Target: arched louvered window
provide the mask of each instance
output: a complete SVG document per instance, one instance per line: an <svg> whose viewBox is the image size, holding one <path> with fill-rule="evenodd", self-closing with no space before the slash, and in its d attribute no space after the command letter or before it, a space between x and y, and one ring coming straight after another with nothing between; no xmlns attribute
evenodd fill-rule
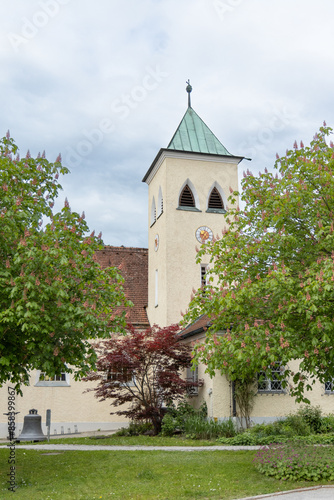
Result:
<svg viewBox="0 0 334 500"><path fill-rule="evenodd" d="M157 217L159 217L163 212L163 199L161 187L159 187L158 201L157 210Z"/></svg>
<svg viewBox="0 0 334 500"><path fill-rule="evenodd" d="M153 197L151 208L151 225L153 225L156 221L156 209L155 198Z"/></svg>
<svg viewBox="0 0 334 500"><path fill-rule="evenodd" d="M195 209L195 201L194 196L191 190L188 185L189 184L186 184L181 193L179 201L179 206L182 207L194 207Z"/></svg>
<svg viewBox="0 0 334 500"><path fill-rule="evenodd" d="M224 206L222 198L217 188L215 187L214 187L211 192L208 202L208 209L223 210L224 208Z"/></svg>

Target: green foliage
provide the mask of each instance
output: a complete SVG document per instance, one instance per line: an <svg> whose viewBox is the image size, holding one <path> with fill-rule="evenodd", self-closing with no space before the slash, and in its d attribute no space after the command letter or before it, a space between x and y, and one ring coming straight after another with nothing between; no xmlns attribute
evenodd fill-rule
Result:
<svg viewBox="0 0 334 500"><path fill-rule="evenodd" d="M169 408L168 413L164 416L162 424L162 435L167 436L171 436L177 433L183 433L187 438L196 439L214 439L223 436L229 437L236 435L236 427L231 419L219 422L211 419L207 421L207 407L205 401L201 406L199 410L195 410L187 401L182 401L177 407L173 406Z"/></svg>
<svg viewBox="0 0 334 500"><path fill-rule="evenodd" d="M320 432L323 433L334 433L334 416L332 413L331 415L327 415L322 417L321 422Z"/></svg>
<svg viewBox="0 0 334 500"><path fill-rule="evenodd" d="M323 383L334 378L334 332L333 309L334 245L334 143L327 144L331 129L324 124L308 146L296 145L275 163L276 175L266 171L255 177L248 171L242 182L241 199L246 207L242 210L237 206L239 193L234 191L229 198L229 211L226 221L230 228L224 230L223 237L203 245L198 254L198 261L211 259L206 293L197 292L184 319L184 323L190 323L203 314L208 316L212 324L207 333L206 342L196 345L195 361L205 363L210 374L220 371L231 380L253 378L256 373L263 372L268 378L272 378L272 367L279 362L286 368L278 376L282 381L282 386L300 401L308 402L306 392L318 378ZM297 371L293 373L288 362L296 359L302 360Z"/></svg>
<svg viewBox="0 0 334 500"><path fill-rule="evenodd" d="M281 446L273 445L264 448L258 451L254 460L254 464L258 470L268 476L283 480L292 480L296 481L300 480L313 481L325 480L334 481L334 456L332 447L323 447L305 446L304 444L295 442L289 442Z"/></svg>
<svg viewBox="0 0 334 500"><path fill-rule="evenodd" d="M268 423L257 424L252 426L249 430L250 433L256 435L260 437L265 436L272 436L281 435L282 433L282 429L285 424L285 420L276 420L276 421Z"/></svg>
<svg viewBox="0 0 334 500"><path fill-rule="evenodd" d="M129 426L128 427L124 427L116 432L114 435L117 436L136 436L143 435L151 431L153 431L153 426L151 422L144 422L137 421L135 422L130 422Z"/></svg>
<svg viewBox="0 0 334 500"><path fill-rule="evenodd" d="M224 421L206 420L198 416L192 416L185 421L184 430L185 436L194 439L215 439L219 437L230 437L235 436L236 432L235 426L232 420L230 419Z"/></svg>
<svg viewBox="0 0 334 500"><path fill-rule="evenodd" d="M116 268L102 269L95 259L95 252L103 247L101 237L89 232L84 216L71 211L67 199L63 209L58 213L53 213L54 202L61 187L58 181L58 176L69 172L62 164L59 156L54 163L49 162L44 155L32 158L29 152L22 160L17 154L17 147L8 134L0 142L0 360L0 384L10 381L19 392L20 384L28 382L29 370L36 368L51 376L66 371L71 373L73 367L77 368L76 376L80 376L95 367L96 355L89 339L111 335L109 330L122 331L125 324L125 312L114 314L117 308L123 310L129 303L124 296L121 276Z"/></svg>
<svg viewBox="0 0 334 500"><path fill-rule="evenodd" d="M306 420L297 412L297 414L291 414L286 417L286 419L281 422L282 434L289 436L306 436L311 434L311 428Z"/></svg>
<svg viewBox="0 0 334 500"><path fill-rule="evenodd" d="M171 436L176 433L184 432L185 428L185 424L186 420L193 416L200 415L202 419L206 417L203 416L203 408L199 412L184 399L179 402L177 406L175 404L171 404L168 408L167 412L163 418L161 431L163 436Z"/></svg>
<svg viewBox="0 0 334 500"><path fill-rule="evenodd" d="M175 404L171 404L168 408L168 413L172 415L173 417L177 418L181 421L185 420L191 416L196 416L194 415L200 414L206 417L206 415L203 415L203 411L202 407L199 411L194 408L186 399L182 399L177 405L177 407ZM206 408L206 404L205 402L204 404L205 405L203 408Z"/></svg>
<svg viewBox="0 0 334 500"><path fill-rule="evenodd" d="M310 405L305 405L300 407L297 412L297 416L300 416L303 421L308 424L310 428L313 433L320 433L322 425L322 411L319 405L315 407Z"/></svg>
<svg viewBox="0 0 334 500"><path fill-rule="evenodd" d="M171 413L167 413L163 418L162 423L161 434L164 436L173 436L179 429L178 425L178 421Z"/></svg>
<svg viewBox="0 0 334 500"><path fill-rule="evenodd" d="M217 439L218 443L228 446L256 446L284 443L290 441L298 442L306 444L320 444L325 445L334 444L334 433L320 435L322 434L314 435L300 436L292 435L289 431L285 434L267 435L258 435L254 434L249 430L230 438L222 437Z"/></svg>

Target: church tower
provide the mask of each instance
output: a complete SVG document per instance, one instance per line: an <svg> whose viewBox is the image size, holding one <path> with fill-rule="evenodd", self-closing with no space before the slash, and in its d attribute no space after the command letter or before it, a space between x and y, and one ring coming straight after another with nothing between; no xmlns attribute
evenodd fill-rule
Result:
<svg viewBox="0 0 334 500"><path fill-rule="evenodd" d="M149 207L149 242L148 249L149 257L148 306L147 313L151 325L156 324L162 327L179 322L182 318L181 313L186 311L191 298L192 290L200 288L205 281L205 274L208 263L196 264L196 247L217 235L221 236L225 224L225 217L228 207L229 188L238 190L238 164L244 157L231 155L197 114L191 106L190 93L192 88L187 81L188 107L179 125L168 146L160 150L143 179L149 186L148 201Z"/></svg>

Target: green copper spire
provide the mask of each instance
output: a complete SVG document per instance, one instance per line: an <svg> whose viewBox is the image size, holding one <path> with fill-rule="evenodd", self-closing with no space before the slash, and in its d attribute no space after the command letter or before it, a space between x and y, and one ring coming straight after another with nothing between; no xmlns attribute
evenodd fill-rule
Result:
<svg viewBox="0 0 334 500"><path fill-rule="evenodd" d="M193 109L191 105L190 95L192 88L188 79L186 90L188 94L188 108L168 146L167 149L201 153L232 156Z"/></svg>

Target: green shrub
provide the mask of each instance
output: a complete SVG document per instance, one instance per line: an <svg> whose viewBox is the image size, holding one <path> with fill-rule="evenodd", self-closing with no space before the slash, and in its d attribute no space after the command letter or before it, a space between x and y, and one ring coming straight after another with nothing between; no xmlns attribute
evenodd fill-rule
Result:
<svg viewBox="0 0 334 500"><path fill-rule="evenodd" d="M302 436L311 435L311 428L308 422L300 412L299 409L296 414L289 414L283 422L282 426L283 428L283 434L288 435L292 437L293 435ZM284 427L287 430L284 433Z"/></svg>
<svg viewBox="0 0 334 500"><path fill-rule="evenodd" d="M267 423L257 424L251 427L248 431L258 436L259 437L266 436L270 436L281 435L282 433L282 428L284 424L284 420L278 420L273 422Z"/></svg>
<svg viewBox="0 0 334 500"><path fill-rule="evenodd" d="M198 412L188 401L184 400L180 402L179 403L177 407L173 404L167 407L167 413L171 414L172 416L181 420L188 418L189 416L196 415Z"/></svg>
<svg viewBox="0 0 334 500"><path fill-rule="evenodd" d="M177 407L173 404L168 407L167 412L162 421L162 434L166 436L170 436L178 432L182 433L186 432L186 424L189 419L196 419L205 423L207 414L207 406L205 402L201 405L201 407L197 410L186 401L184 400L179 403Z"/></svg>
<svg viewBox="0 0 334 500"><path fill-rule="evenodd" d="M320 432L323 433L327 433L334 432L334 415L332 414L330 414L322 417L321 422Z"/></svg>
<svg viewBox="0 0 334 500"><path fill-rule="evenodd" d="M301 407L297 410L297 415L300 415L304 421L308 424L311 430L315 433L320 433L322 418L322 411L319 405L315 407L310 405L306 405Z"/></svg>
<svg viewBox="0 0 334 500"><path fill-rule="evenodd" d="M217 439L218 443L228 446L259 446L273 444L277 444L284 443L289 441L298 443L302 443L305 445L309 444L330 445L330 444L334 445L334 433L328 434L323 434L304 436L295 436L294 438L290 438L284 435L264 436L258 436L248 431L237 435L231 438L221 437Z"/></svg>
<svg viewBox="0 0 334 500"><path fill-rule="evenodd" d="M171 436L175 434L178 429L178 422L177 418L172 415L171 413L167 413L163 418L162 422L161 433L164 436Z"/></svg>
<svg viewBox="0 0 334 500"><path fill-rule="evenodd" d="M205 421L202 417L194 416L188 418L185 422L184 429L186 436L195 439L214 439L222 436L229 437L235 436L236 432L235 426L232 420L230 419L224 421L206 420Z"/></svg>
<svg viewBox="0 0 334 500"><path fill-rule="evenodd" d="M135 422L131 421L128 427L125 427L116 432L114 435L119 436L136 436L144 434L148 432L149 431L153 431L153 427L151 423L152 422Z"/></svg>
<svg viewBox="0 0 334 500"><path fill-rule="evenodd" d="M207 420L207 407L204 402L198 410L194 409L188 402L183 402L176 407L174 405L168 408L168 411L164 417L162 423L162 435L171 436L177 432L185 434L188 438L195 439L214 439L220 436L224 436L228 437L235 436L237 432L234 424L231 419L219 422L214 420Z"/></svg>
<svg viewBox="0 0 334 500"><path fill-rule="evenodd" d="M332 447L312 446L306 446L302 443L297 441L288 442L283 445L272 445L257 451L254 461L255 466L261 473L282 480L291 480L296 481L300 480L313 481L326 480L330 481L334 480L334 456Z"/></svg>

